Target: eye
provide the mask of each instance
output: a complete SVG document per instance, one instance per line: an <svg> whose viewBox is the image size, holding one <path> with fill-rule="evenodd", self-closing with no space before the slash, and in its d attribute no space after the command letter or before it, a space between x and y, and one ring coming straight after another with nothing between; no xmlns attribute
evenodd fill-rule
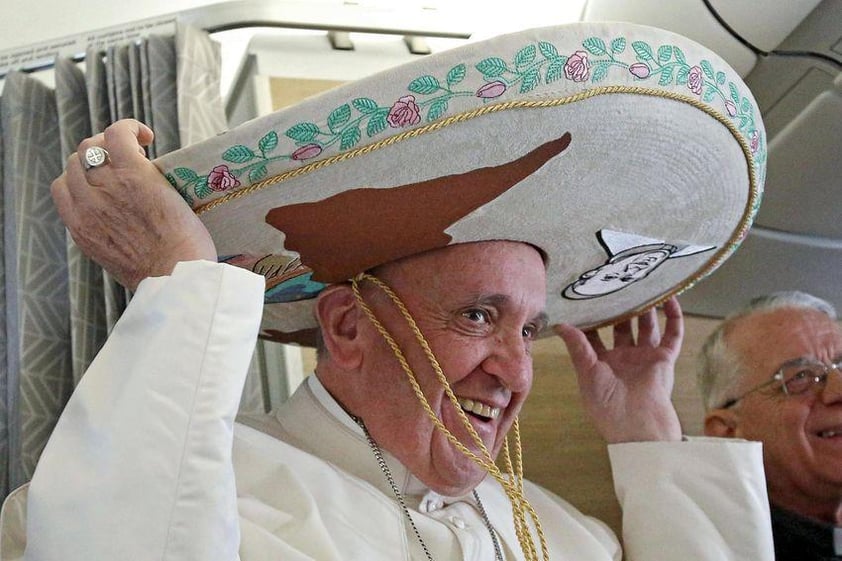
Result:
<svg viewBox="0 0 842 561"><path fill-rule="evenodd" d="M525 339L530 340L534 340L537 336L540 329L536 326L531 324L526 326L522 330L522 335Z"/></svg>
<svg viewBox="0 0 842 561"><path fill-rule="evenodd" d="M462 317L474 323L481 324L486 324L490 323L490 314L485 310L478 308L471 308L473 309L466 310L461 313Z"/></svg>
<svg viewBox="0 0 842 561"><path fill-rule="evenodd" d="M784 383L789 393L796 394L806 391L815 381L821 374L811 368L801 368L786 379Z"/></svg>

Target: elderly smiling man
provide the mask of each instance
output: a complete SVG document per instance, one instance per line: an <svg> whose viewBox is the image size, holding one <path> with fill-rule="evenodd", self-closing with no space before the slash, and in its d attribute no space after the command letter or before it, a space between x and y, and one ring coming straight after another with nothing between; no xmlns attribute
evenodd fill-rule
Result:
<svg viewBox="0 0 842 561"><path fill-rule="evenodd" d="M727 318L708 338L700 355L699 380L706 406L705 433L714 436L746 438L763 442L777 560L842 560L842 373L839 369L842 361L842 331L834 308L826 301L799 291L785 291L760 297Z"/></svg>
<svg viewBox="0 0 842 561"><path fill-rule="evenodd" d="M622 24L583 24L526 31L437 55L333 91L156 161L142 156L153 132L136 121L123 121L83 142L52 189L60 213L78 245L137 294L64 412L29 488L16 491L3 506L2 560L226 560L579 560L772 559L772 548L759 444L741 441L685 442L670 399L674 364L682 338L682 314L672 295L716 267L737 245L758 206L765 160L762 125L750 93L726 63L698 44L656 29ZM624 512L623 549L609 528L523 478L517 417L533 383L531 346L551 325L566 341L578 373L586 407L609 444L615 484ZM277 412L233 421L257 331L265 338L318 345L316 373ZM606 228L640 238L713 249L669 261L626 287L587 301L565 299L564 288L606 258L594 235ZM614 348L606 348L597 332L577 329L614 322ZM653 306L660 302L667 318L662 334Z"/></svg>

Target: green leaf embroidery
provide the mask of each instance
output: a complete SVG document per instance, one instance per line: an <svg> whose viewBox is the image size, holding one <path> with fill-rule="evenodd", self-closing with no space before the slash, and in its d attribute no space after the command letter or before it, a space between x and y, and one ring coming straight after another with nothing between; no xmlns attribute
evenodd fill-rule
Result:
<svg viewBox="0 0 842 561"><path fill-rule="evenodd" d="M658 62L663 63L669 61L672 56L672 46L668 45L664 45L658 48Z"/></svg>
<svg viewBox="0 0 842 561"><path fill-rule="evenodd" d="M686 58L683 52L679 47L675 46L673 46L673 54L675 57L676 61L682 64L686 64Z"/></svg>
<svg viewBox="0 0 842 561"><path fill-rule="evenodd" d="M558 52L555 46L548 42L542 41L538 43L538 47L541 53L546 59L551 60L558 56Z"/></svg>
<svg viewBox="0 0 842 561"><path fill-rule="evenodd" d="M222 155L222 159L229 162L238 163L245 163L256 157L255 153L249 148L243 145L234 145L226 150Z"/></svg>
<svg viewBox="0 0 842 561"><path fill-rule="evenodd" d="M309 122L303 122L295 125L285 132L286 136L300 143L308 143L314 140L320 131L318 126Z"/></svg>
<svg viewBox="0 0 842 561"><path fill-rule="evenodd" d="M165 173L165 177L168 181L174 188L178 189L178 185L176 180L174 176L170 173ZM181 192L180 189L179 192Z"/></svg>
<svg viewBox="0 0 842 561"><path fill-rule="evenodd" d="M589 37L582 42L583 46L590 54L597 55L604 55L608 54L607 48L603 40L597 37Z"/></svg>
<svg viewBox="0 0 842 561"><path fill-rule="evenodd" d="M350 120L351 114L351 109L348 104L344 104L332 111L328 117L327 122L329 128L332 132L336 132Z"/></svg>
<svg viewBox="0 0 842 561"><path fill-rule="evenodd" d="M683 66L679 68L679 69L676 75L676 85L683 85L687 84L689 74L690 66Z"/></svg>
<svg viewBox="0 0 842 561"><path fill-rule="evenodd" d="M729 82L729 87L730 93L732 100L735 104L740 102L740 98L739 93L736 87L733 82Z"/></svg>
<svg viewBox="0 0 842 561"><path fill-rule="evenodd" d="M520 90L521 93L526 93L534 89L540 82L540 74L538 68L531 68L524 74L522 80Z"/></svg>
<svg viewBox="0 0 842 561"><path fill-rule="evenodd" d="M548 84L552 83L559 79L564 77L564 66L566 62L566 58L565 60L556 60L549 64L546 73L545 82Z"/></svg>
<svg viewBox="0 0 842 561"><path fill-rule="evenodd" d="M265 157L267 152L270 152L276 148L278 144L278 134L274 131L270 131L259 140L258 146Z"/></svg>
<svg viewBox="0 0 842 561"><path fill-rule="evenodd" d="M265 178L268 174L267 165L261 165L249 171L249 179L253 184Z"/></svg>
<svg viewBox="0 0 842 561"><path fill-rule="evenodd" d="M725 73L720 71L716 73L716 80L717 84L722 85L726 82L726 77Z"/></svg>
<svg viewBox="0 0 842 561"><path fill-rule="evenodd" d="M607 61L601 61L593 65L592 72L592 82L596 83L604 79L608 73L611 64Z"/></svg>
<svg viewBox="0 0 842 561"><path fill-rule="evenodd" d="M672 82L674 73L674 66L669 66L662 72L659 81L659 85L664 86L668 85Z"/></svg>
<svg viewBox="0 0 842 561"><path fill-rule="evenodd" d="M646 43L642 41L632 41L632 46L640 61L644 61L655 60L650 46Z"/></svg>
<svg viewBox="0 0 842 561"><path fill-rule="evenodd" d="M700 65L704 73L709 79L714 80L714 72L711 65L708 61L703 59L700 63Z"/></svg>
<svg viewBox="0 0 842 561"><path fill-rule="evenodd" d="M388 127L387 114L389 113L384 111L374 115L368 121L366 129L366 133L368 137L372 137L380 133Z"/></svg>
<svg viewBox="0 0 842 561"><path fill-rule="evenodd" d="M481 61L476 65L476 69L486 78L493 78L502 75L508 68L505 61L498 57L490 57Z"/></svg>
<svg viewBox="0 0 842 561"><path fill-rule="evenodd" d="M194 181L198 176L196 172L188 168L180 167L173 169L173 171L176 175L183 180L190 182Z"/></svg>
<svg viewBox="0 0 842 561"><path fill-rule="evenodd" d="M358 126L351 126L342 131L340 138L340 150L343 151L353 147L358 143L361 137L361 132Z"/></svg>
<svg viewBox="0 0 842 561"><path fill-rule="evenodd" d="M462 81L465 77L467 72L465 64L460 64L454 67L447 73L446 81L449 87L455 86Z"/></svg>
<svg viewBox="0 0 842 561"><path fill-rule="evenodd" d="M201 199L208 197L212 192L205 177L200 179L194 186L194 191L197 197Z"/></svg>
<svg viewBox="0 0 842 561"><path fill-rule="evenodd" d="M426 75L415 79L408 85L408 90L419 95L428 95L436 92L441 87L438 79L430 75Z"/></svg>
<svg viewBox="0 0 842 561"><path fill-rule="evenodd" d="M437 119L442 115L447 112L448 107L448 103L447 99L443 98L437 100L431 104L427 116L427 121L433 121Z"/></svg>
<svg viewBox="0 0 842 561"><path fill-rule="evenodd" d="M194 200L186 190L187 189L179 189L178 191L187 204L192 206L194 202Z"/></svg>
<svg viewBox="0 0 842 561"><path fill-rule="evenodd" d="M742 112L749 114L751 114L751 105L748 99L744 97L743 96L741 103L740 108Z"/></svg>
<svg viewBox="0 0 842 561"><path fill-rule="evenodd" d="M615 39L611 42L611 49L612 53L616 54L620 54L625 50L626 46L626 39L622 37Z"/></svg>
<svg viewBox="0 0 842 561"><path fill-rule="evenodd" d="M535 59L537 52L535 46L530 44L517 52L515 56L514 61L516 68L519 68L531 64Z"/></svg>
<svg viewBox="0 0 842 561"><path fill-rule="evenodd" d="M376 111L379 107L377 103L373 100L369 98L357 98L352 101L352 105L359 111L364 114L368 114Z"/></svg>
<svg viewBox="0 0 842 561"><path fill-rule="evenodd" d="M703 95L703 101L708 103L713 100L718 90L715 86L708 86Z"/></svg>

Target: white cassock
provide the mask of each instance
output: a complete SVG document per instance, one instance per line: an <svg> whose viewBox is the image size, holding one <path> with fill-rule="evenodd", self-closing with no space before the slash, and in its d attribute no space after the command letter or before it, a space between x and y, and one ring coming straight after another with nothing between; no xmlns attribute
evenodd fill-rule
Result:
<svg viewBox="0 0 842 561"><path fill-rule="evenodd" d="M180 263L171 276L144 280L108 341L71 398L41 458L32 483L8 496L0 520L0 561L135 561L424 560L425 554L363 434L313 376L274 414L234 421L261 316L264 278L234 267L207 262ZM773 560L773 550L760 444L727 440L694 440L674 443L631 443L608 446L615 486L623 511L625 559L640 561ZM492 536L472 497L442 497L427 489L387 453L385 459L432 559L490 561L495 558ZM621 559L620 545L608 527L528 481L525 490L543 525L552 560L593 561ZM499 485L490 477L476 487L507 561L523 559L511 520L511 506Z"/></svg>

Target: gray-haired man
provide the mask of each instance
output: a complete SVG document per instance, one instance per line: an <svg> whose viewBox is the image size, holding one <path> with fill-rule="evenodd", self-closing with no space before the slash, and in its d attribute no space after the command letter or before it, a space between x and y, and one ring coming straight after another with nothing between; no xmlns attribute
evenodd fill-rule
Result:
<svg viewBox="0 0 842 561"><path fill-rule="evenodd" d="M727 318L707 339L700 354L698 377L706 408L705 433L711 436L738 437L763 442L769 497L772 507L773 529L777 560L817 560L842 559L842 371L842 331L833 306L823 300L802 292L786 291L760 297Z"/></svg>

